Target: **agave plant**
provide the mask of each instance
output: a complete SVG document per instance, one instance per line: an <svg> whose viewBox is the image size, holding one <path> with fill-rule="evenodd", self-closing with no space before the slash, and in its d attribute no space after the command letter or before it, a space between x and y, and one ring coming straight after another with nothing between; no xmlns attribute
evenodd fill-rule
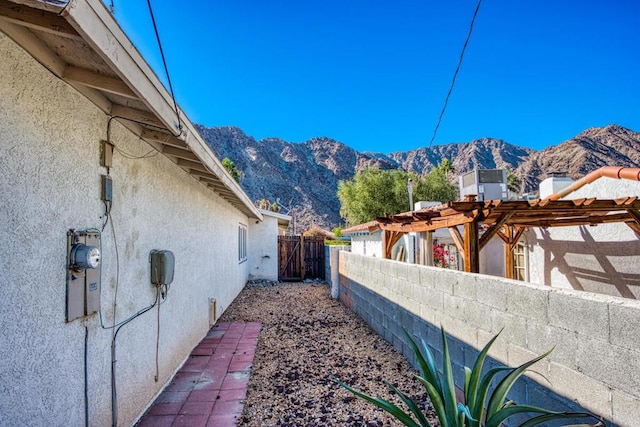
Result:
<svg viewBox="0 0 640 427"><path fill-rule="evenodd" d="M550 354L553 349L517 367L500 366L490 369L482 376L482 371L490 348L500 334L493 337L484 347L476 360L472 369L465 367L464 403L457 401L451 363L445 330L441 327L444 360L441 375L437 368L434 356L422 339L420 349L412 337L404 330L409 345L416 356L422 375L414 375L417 380L425 386L441 427L498 427L510 417L521 414L531 417L519 427L532 427L552 420L589 418L595 420L596 424L581 424L581 426L604 426L602 419L592 414L579 412L557 412L534 406L507 401L507 395L514 384L531 366ZM404 403L409 408L408 413L388 400L376 398L356 390L335 378L337 383L355 395L377 406L397 419L406 426L415 427L433 427L418 404L387 381L385 383ZM502 373L502 378L494 388L490 386Z"/></svg>

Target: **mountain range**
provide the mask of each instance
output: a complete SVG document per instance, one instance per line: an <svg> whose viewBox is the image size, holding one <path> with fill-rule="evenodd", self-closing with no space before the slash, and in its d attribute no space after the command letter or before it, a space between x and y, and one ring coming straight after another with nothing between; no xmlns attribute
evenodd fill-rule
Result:
<svg viewBox="0 0 640 427"><path fill-rule="evenodd" d="M326 137L313 138L303 143L287 142L278 138L255 139L236 127L205 127L197 124L198 130L219 159L229 158L241 173L240 185L253 201L264 199L278 202L283 212L294 216L297 232L314 225L330 228L343 224L339 214L340 204L336 194L339 180L349 180L363 168L395 169L399 168L422 175L445 159L451 160L457 175L477 169L511 169L522 181L522 192L535 192L541 180L553 172L565 172L569 177L577 179L591 171L607 165L630 167L640 167L640 133L615 125L588 129L571 139L539 151L510 144L500 139L482 138L466 143L446 144L387 154L357 151L342 143Z"/></svg>

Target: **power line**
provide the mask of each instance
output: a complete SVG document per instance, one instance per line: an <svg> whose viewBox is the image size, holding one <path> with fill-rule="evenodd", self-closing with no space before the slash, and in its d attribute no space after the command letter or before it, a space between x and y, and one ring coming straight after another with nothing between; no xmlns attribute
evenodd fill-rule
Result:
<svg viewBox="0 0 640 427"><path fill-rule="evenodd" d="M175 97L173 88L167 65L156 22L154 16L150 0L147 0L147 2L155 33L164 67L167 78L177 117L178 123L178 128L182 134L182 128L179 111Z"/></svg>
<svg viewBox="0 0 640 427"><path fill-rule="evenodd" d="M429 143L429 148L430 148L435 138L440 125L448 103L449 99L454 87L458 73L461 67L463 60L464 54L472 33L473 29L474 22L478 13L482 0L478 0L470 25L467 36L462 49L456 69L453 76L449 90L445 99L443 107L441 111L435 128L433 134Z"/></svg>

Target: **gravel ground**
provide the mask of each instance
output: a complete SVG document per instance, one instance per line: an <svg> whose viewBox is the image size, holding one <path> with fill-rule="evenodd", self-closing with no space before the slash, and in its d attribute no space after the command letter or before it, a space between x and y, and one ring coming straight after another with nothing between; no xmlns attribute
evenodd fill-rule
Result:
<svg viewBox="0 0 640 427"><path fill-rule="evenodd" d="M331 299L329 286L322 284L290 283L286 284L248 284L238 297L221 317L220 321L259 321L263 324L254 361L243 414L238 425L245 426L382 426L400 425L395 419L374 406L356 397L331 380L334 376L366 393L391 400L403 408L402 404L383 382L385 378L418 402L427 401L426 391L412 377L413 369L402 356L341 303Z"/></svg>

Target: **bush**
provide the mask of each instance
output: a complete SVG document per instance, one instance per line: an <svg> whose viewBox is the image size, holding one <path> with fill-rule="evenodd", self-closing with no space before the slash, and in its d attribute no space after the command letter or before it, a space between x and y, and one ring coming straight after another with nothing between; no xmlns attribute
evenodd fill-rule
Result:
<svg viewBox="0 0 640 427"><path fill-rule="evenodd" d="M555 412L535 406L520 404L505 399L513 384L524 374L527 369L551 353L551 350L517 367L499 366L489 370L481 377L483 368L489 349L499 335L492 338L483 349L476 360L472 369L465 367L464 403L457 401L448 346L445 331L441 328L444 361L441 375L437 369L434 356L423 340L421 350L411 336L405 330L405 335L420 367L422 375L414 375L417 380L424 385L437 415L441 427L498 427L511 416L523 414L533 414L530 419L522 423L519 427L532 427L552 420L565 419L589 418L597 422L591 426L604 426L602 419L590 413ZM379 398L375 398L358 391L336 379L337 383L355 395L377 406L393 416L406 426L417 427L428 427L432 426L419 408L418 404L387 381L384 383L408 406L409 412L404 411L392 402ZM490 392L491 384L502 374L505 375Z"/></svg>

